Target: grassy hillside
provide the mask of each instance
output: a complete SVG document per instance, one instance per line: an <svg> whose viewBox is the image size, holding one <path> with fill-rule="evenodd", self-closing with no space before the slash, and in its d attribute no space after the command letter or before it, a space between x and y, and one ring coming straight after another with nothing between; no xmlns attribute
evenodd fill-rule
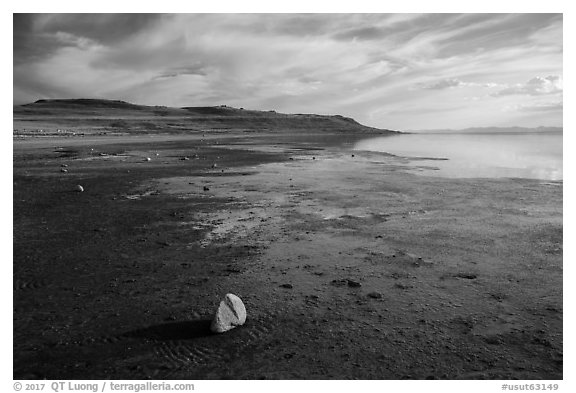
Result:
<svg viewBox="0 0 576 393"><path fill-rule="evenodd" d="M52 100L39 100L33 103L13 107L14 135L25 135L110 134L119 133L126 134L171 133L177 134L199 132L296 132L315 133L319 132L390 133L394 131L369 127L360 124L353 119L338 115L292 114L285 114L272 111L257 111L225 106L170 108L172 107L138 105L116 100L86 99L56 99Z"/></svg>

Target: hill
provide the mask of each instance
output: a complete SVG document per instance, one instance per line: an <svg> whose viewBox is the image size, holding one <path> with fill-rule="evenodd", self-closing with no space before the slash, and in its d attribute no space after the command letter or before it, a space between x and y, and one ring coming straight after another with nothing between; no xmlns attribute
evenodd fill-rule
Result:
<svg viewBox="0 0 576 393"><path fill-rule="evenodd" d="M127 134L172 133L177 134L197 132L295 132L318 133L318 132L387 134L395 131L364 126L353 119L339 115L293 114L278 113L274 111L260 111L226 106L190 107L176 108L161 106L151 106L139 105L117 100L89 99L53 99L49 100L39 100L33 103L13 107L14 130L15 134L109 134L118 133Z"/></svg>

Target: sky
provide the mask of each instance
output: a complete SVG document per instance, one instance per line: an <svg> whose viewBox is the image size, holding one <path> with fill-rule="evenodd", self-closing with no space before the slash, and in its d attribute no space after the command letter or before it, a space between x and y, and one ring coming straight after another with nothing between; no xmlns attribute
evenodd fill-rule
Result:
<svg viewBox="0 0 576 393"><path fill-rule="evenodd" d="M562 126L563 98L563 14L13 14L13 104L21 104L48 98L94 98L117 99L139 104L181 107L220 105L293 113L340 114L374 127L402 130L435 129L458 129L472 127L510 127Z"/></svg>

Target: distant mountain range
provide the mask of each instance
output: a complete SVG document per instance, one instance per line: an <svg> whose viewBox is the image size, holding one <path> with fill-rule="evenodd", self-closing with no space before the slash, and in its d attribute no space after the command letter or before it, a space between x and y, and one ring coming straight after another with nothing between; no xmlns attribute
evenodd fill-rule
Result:
<svg viewBox="0 0 576 393"><path fill-rule="evenodd" d="M174 108L170 107L137 105L117 100L89 99L50 99L13 107L14 134L33 134L41 129L44 134L71 130L85 134L107 134L118 133L129 134L170 133L181 134L195 132L297 132L314 133L318 132L388 134L398 132L392 130L375 128L362 125L351 118L338 115L294 114L285 114L272 111L261 111L230 107L225 105L215 106Z"/></svg>
<svg viewBox="0 0 576 393"><path fill-rule="evenodd" d="M523 127L478 127L455 130L453 129L443 129L421 130L411 130L406 132L415 133L464 133L485 134L502 133L500 134L513 133L563 133L563 127L545 127L544 126L531 128Z"/></svg>

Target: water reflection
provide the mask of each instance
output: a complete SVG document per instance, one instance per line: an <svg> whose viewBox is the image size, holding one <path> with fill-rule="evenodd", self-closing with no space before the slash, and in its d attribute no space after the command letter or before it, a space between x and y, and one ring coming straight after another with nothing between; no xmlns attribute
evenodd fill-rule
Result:
<svg viewBox="0 0 576 393"><path fill-rule="evenodd" d="M557 133L539 134L411 134L372 138L360 141L354 146L354 150L363 150L384 152L404 157L435 158L447 158L447 160L412 161L410 165L424 165L439 167L438 171L428 170L424 174L448 177L487 177L491 178L514 177L555 180L563 180L562 155L562 133Z"/></svg>

